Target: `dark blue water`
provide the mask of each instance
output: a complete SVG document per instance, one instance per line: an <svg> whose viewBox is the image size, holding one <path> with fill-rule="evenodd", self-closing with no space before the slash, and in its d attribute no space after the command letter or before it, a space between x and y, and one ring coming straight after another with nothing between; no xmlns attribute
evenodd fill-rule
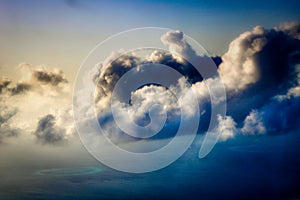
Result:
<svg viewBox="0 0 300 200"><path fill-rule="evenodd" d="M96 161L87 154L82 154L86 159L61 163L55 162L44 164L37 160L26 164L8 168L3 164L1 168L0 199L300 199L300 136L294 133L285 135L256 137L243 137L228 141L219 143L206 158L199 160L197 156L199 146L195 144L177 161L171 165L159 171L143 174L133 174L120 172L107 168ZM56 176L52 174L44 176L36 174L41 170L54 168L66 170L77 171L77 175ZM86 174L79 174L78 169L89 167L101 169L94 173Z"/></svg>

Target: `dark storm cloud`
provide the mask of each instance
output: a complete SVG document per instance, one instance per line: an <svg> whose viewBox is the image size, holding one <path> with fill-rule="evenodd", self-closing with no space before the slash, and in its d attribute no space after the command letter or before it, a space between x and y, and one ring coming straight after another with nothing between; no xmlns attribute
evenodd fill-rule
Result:
<svg viewBox="0 0 300 200"><path fill-rule="evenodd" d="M215 56L211 57L211 58L217 67L219 67L219 66L222 62L222 57L218 56Z"/></svg>
<svg viewBox="0 0 300 200"><path fill-rule="evenodd" d="M112 91L115 85L122 76L131 69L143 64L147 64L154 63L162 64L170 67L182 74L182 76L186 77L191 84L202 81L203 79L197 70L188 62L184 59L180 60L169 53L155 50L152 53L148 59L143 59L135 55L123 55L118 58L110 63L108 65L105 70L103 74L100 74L100 69L103 67L100 65L97 71L92 76L93 81L97 85L98 101L101 97L109 95ZM215 61L219 64L222 58L219 57L215 57Z"/></svg>
<svg viewBox="0 0 300 200"><path fill-rule="evenodd" d="M1 80L0 83L0 93L1 95L2 91L6 90L8 85L12 82L9 80Z"/></svg>
<svg viewBox="0 0 300 200"><path fill-rule="evenodd" d="M54 86L56 86L61 83L67 83L68 81L65 77L65 76L62 71L56 72L54 72L48 71L44 69L43 70L39 69L41 70L32 70L33 76L36 80L44 84L48 84Z"/></svg>
<svg viewBox="0 0 300 200"><path fill-rule="evenodd" d="M13 87L8 89L8 90L11 94L12 95L16 95L24 93L27 91L29 91L32 87L33 86L27 83L18 83Z"/></svg>
<svg viewBox="0 0 300 200"><path fill-rule="evenodd" d="M135 56L131 55L122 55L122 56L113 61L107 66L105 71L104 74L100 74L100 70L102 66L99 66L99 68L92 78L93 80L96 84L98 88L98 94L101 96L106 96L110 94L118 80L119 80L121 76L134 67L138 66L141 62L139 58Z"/></svg>
<svg viewBox="0 0 300 200"><path fill-rule="evenodd" d="M59 143L65 140L65 135L66 133L64 129L56 125L56 119L54 115L50 114L48 114L40 119L38 123L37 127L33 134L35 135L39 142L43 143L44 144L54 144Z"/></svg>
<svg viewBox="0 0 300 200"><path fill-rule="evenodd" d="M184 76L185 76L190 83L195 83L203 80L203 79L197 70L187 61L182 58L182 60L179 60L172 55L172 54L164 52L154 51L151 56L152 60L150 60L150 62L154 62L168 66L176 70L182 74Z"/></svg>
<svg viewBox="0 0 300 200"><path fill-rule="evenodd" d="M16 95L23 94L29 91L33 91L34 90L40 88L41 84L44 85L48 85L52 87L51 89L58 87L62 84L68 83L68 81L62 71L51 71L47 69L36 69L27 64L23 64L24 68L28 70L27 74L28 73L30 73L30 77L29 80L25 81L20 81L15 83L12 81L8 79L4 79L0 80L0 94L7 93L10 95Z"/></svg>
<svg viewBox="0 0 300 200"><path fill-rule="evenodd" d="M0 81L0 94L7 92L11 95L16 95L24 93L32 88L32 85L30 83L26 83L20 82L15 84L10 80L4 80Z"/></svg>

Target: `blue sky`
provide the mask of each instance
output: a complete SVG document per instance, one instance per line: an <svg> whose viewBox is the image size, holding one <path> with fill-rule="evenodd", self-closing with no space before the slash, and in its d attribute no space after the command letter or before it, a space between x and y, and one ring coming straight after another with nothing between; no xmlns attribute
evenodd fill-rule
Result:
<svg viewBox="0 0 300 200"><path fill-rule="evenodd" d="M300 15L297 9L299 5L299 1L182 1L78 1L74 0L64 1L32 1L0 1L0 13L1 37L2 43L0 50L1 54L0 61L3 73L12 73L9 69L16 66L21 62L29 62L36 65L42 64L59 67L69 71L72 80L75 74L70 69L78 66L92 48L111 35L128 29L149 26L156 26L182 30L200 43L212 54L221 55L227 51L228 45L235 37L257 25L261 25L268 28L274 27L283 22L300 20Z"/></svg>

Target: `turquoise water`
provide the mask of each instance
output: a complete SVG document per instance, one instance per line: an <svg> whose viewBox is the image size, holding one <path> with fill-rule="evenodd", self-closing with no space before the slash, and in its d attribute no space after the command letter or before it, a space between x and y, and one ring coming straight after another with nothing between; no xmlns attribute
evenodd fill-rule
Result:
<svg viewBox="0 0 300 200"><path fill-rule="evenodd" d="M43 176L61 176L59 177L66 176L75 176L86 175L95 174L100 172L104 170L103 169L98 167L75 167L73 168L56 168L46 169L40 170L36 172L36 175Z"/></svg>

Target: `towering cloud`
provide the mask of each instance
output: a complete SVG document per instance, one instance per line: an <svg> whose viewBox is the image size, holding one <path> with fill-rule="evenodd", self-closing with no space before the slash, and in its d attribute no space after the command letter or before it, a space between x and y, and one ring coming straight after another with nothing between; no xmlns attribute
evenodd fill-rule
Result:
<svg viewBox="0 0 300 200"><path fill-rule="evenodd" d="M219 65L219 71L226 87L227 93L229 99L228 104L228 112L240 125L245 118L251 119L250 112L269 104L275 96L296 93L299 83L300 43L299 36L299 23L294 22L292 23L285 23L281 26L270 29L266 29L260 26L255 27L252 31L243 33L232 41L227 52L222 57L223 62Z"/></svg>
<svg viewBox="0 0 300 200"><path fill-rule="evenodd" d="M278 27L268 29L258 26L251 31L243 33L232 41L227 52L221 58L217 57L213 60L219 65L218 69L228 93L228 118L219 120L218 126L223 133L221 138L225 139L230 138L239 133L248 135L278 132L295 128L297 127L293 118L299 110L298 106L299 86L300 42L299 23L285 23ZM186 79L191 85L180 84L179 79L177 85L174 85L174 91L183 95L184 99L184 104L189 104L189 91L194 90L200 100L200 106L207 115L202 122L209 118L209 94L205 84L215 85L214 79L210 78L203 82L201 75L194 71L192 66L184 60L179 58L174 55L154 50L146 60L133 54L122 56L117 60L110 63L105 72L101 74L97 74L95 79L98 84L99 93L110 95L116 83L124 73L141 64L149 62L164 64L169 66L175 69L185 76ZM179 108L178 103L168 96L164 89L158 86L152 85L147 85L132 92L131 97L132 99L131 104L128 108L133 118L148 119L140 113L146 114L149 104L161 103L166 106L166 111L175 114ZM188 58L195 58L197 62L202 57L195 52L184 38L182 31L176 31L167 33L161 37L162 42L171 48L181 53ZM276 120L275 114L276 110L281 110L282 114L281 117L285 117L290 121L291 125L287 122ZM110 100L99 97L99 100L105 108L109 106ZM157 97L153 99L153 93Z"/></svg>
<svg viewBox="0 0 300 200"><path fill-rule="evenodd" d="M220 64L219 71L226 86L229 91L232 90L238 92L255 87L256 90L274 90L272 94L277 93L292 85L290 80L295 81L297 74L295 70L295 64L299 63L299 54L300 44L299 37L300 33L299 28L299 23L287 23L280 27L268 30L260 26L255 27L252 31L246 32L242 34L232 41L227 52L222 57L223 62Z"/></svg>

